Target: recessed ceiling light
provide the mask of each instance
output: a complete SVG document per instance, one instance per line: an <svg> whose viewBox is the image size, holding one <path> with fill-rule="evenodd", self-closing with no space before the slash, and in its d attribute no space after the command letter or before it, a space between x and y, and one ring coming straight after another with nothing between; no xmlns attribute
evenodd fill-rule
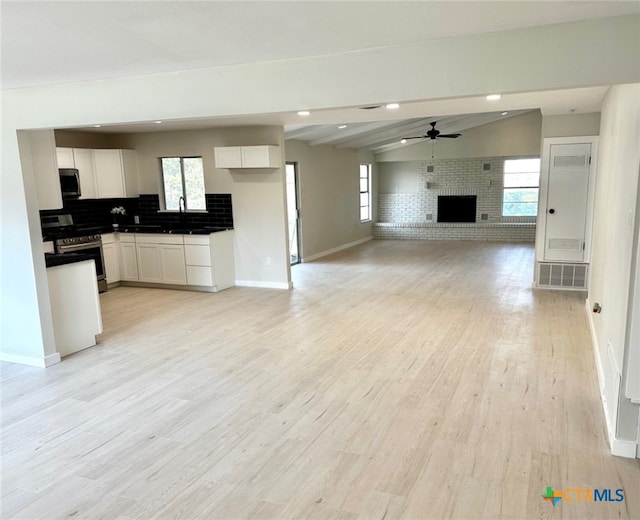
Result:
<svg viewBox="0 0 640 520"><path fill-rule="evenodd" d="M347 128L348 125L345 124L343 125L338 126L339 129L342 129Z"/></svg>
<svg viewBox="0 0 640 520"><path fill-rule="evenodd" d="M162 120L157 120L153 122L156 124L161 124L162 122Z"/></svg>
<svg viewBox="0 0 640 520"><path fill-rule="evenodd" d="M503 116L504 116L508 114L508 113L509 112L505 111L500 114Z"/></svg>
<svg viewBox="0 0 640 520"><path fill-rule="evenodd" d="M405 139L401 139L401 144L406 144L407 140Z"/></svg>
<svg viewBox="0 0 640 520"><path fill-rule="evenodd" d="M501 95L499 94L492 94L486 96L486 99L490 101L493 101L501 99Z"/></svg>
<svg viewBox="0 0 640 520"><path fill-rule="evenodd" d="M400 105L397 103L390 103L385 106L386 108L391 110L396 109L398 109Z"/></svg>
<svg viewBox="0 0 640 520"><path fill-rule="evenodd" d="M96 124L92 126L94 126L94 128L100 128L101 126L100 124Z"/></svg>
<svg viewBox="0 0 640 520"><path fill-rule="evenodd" d="M310 112L305 110L301 111L299 111L296 113L300 116L309 116L310 114Z"/></svg>

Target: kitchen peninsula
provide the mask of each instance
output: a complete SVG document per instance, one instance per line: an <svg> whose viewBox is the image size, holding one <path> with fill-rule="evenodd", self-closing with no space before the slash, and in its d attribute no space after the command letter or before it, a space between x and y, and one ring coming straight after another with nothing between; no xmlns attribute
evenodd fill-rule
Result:
<svg viewBox="0 0 640 520"><path fill-rule="evenodd" d="M96 269L94 260L87 255L67 253L59 255L45 255L47 267L47 276L56 348L61 357L74 353L92 346L96 345L96 336L103 331L98 288L96 280Z"/></svg>

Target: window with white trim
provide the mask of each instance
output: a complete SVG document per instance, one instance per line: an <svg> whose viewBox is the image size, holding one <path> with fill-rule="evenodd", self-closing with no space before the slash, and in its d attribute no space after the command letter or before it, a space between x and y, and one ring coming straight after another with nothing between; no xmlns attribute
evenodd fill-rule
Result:
<svg viewBox="0 0 640 520"><path fill-rule="evenodd" d="M526 159L508 159L504 161L503 197L502 216L509 217L533 217L537 216L540 174L540 158L528 158Z"/></svg>
<svg viewBox="0 0 640 520"><path fill-rule="evenodd" d="M371 164L360 164L360 174L359 178L360 194L360 221L363 222L370 221L372 217L371 206Z"/></svg>
<svg viewBox="0 0 640 520"><path fill-rule="evenodd" d="M184 208L191 211L206 210L203 163L202 157L164 157L160 158L164 201L164 209L170 211L178 211L181 196L185 203Z"/></svg>

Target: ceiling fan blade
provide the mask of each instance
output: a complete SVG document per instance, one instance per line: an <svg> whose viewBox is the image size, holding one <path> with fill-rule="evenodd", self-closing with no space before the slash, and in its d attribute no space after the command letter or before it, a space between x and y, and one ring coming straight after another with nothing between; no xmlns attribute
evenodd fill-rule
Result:
<svg viewBox="0 0 640 520"><path fill-rule="evenodd" d="M428 136L416 136L412 137L404 137L400 139L402 139L406 140L413 139L424 139Z"/></svg>
<svg viewBox="0 0 640 520"><path fill-rule="evenodd" d="M455 134L440 134L439 133L438 138L456 138L461 136L460 132Z"/></svg>

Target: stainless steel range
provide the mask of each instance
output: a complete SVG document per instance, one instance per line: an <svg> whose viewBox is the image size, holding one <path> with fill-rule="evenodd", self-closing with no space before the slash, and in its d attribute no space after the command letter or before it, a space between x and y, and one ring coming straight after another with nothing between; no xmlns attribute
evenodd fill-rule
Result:
<svg viewBox="0 0 640 520"><path fill-rule="evenodd" d="M107 285L105 271L101 235L96 232L96 228L81 228L74 225L71 214L62 214L51 216L43 216L41 220L44 240L53 240L56 253L64 254L73 253L82 253L91 257L95 262L98 288L101 293L107 291Z"/></svg>

